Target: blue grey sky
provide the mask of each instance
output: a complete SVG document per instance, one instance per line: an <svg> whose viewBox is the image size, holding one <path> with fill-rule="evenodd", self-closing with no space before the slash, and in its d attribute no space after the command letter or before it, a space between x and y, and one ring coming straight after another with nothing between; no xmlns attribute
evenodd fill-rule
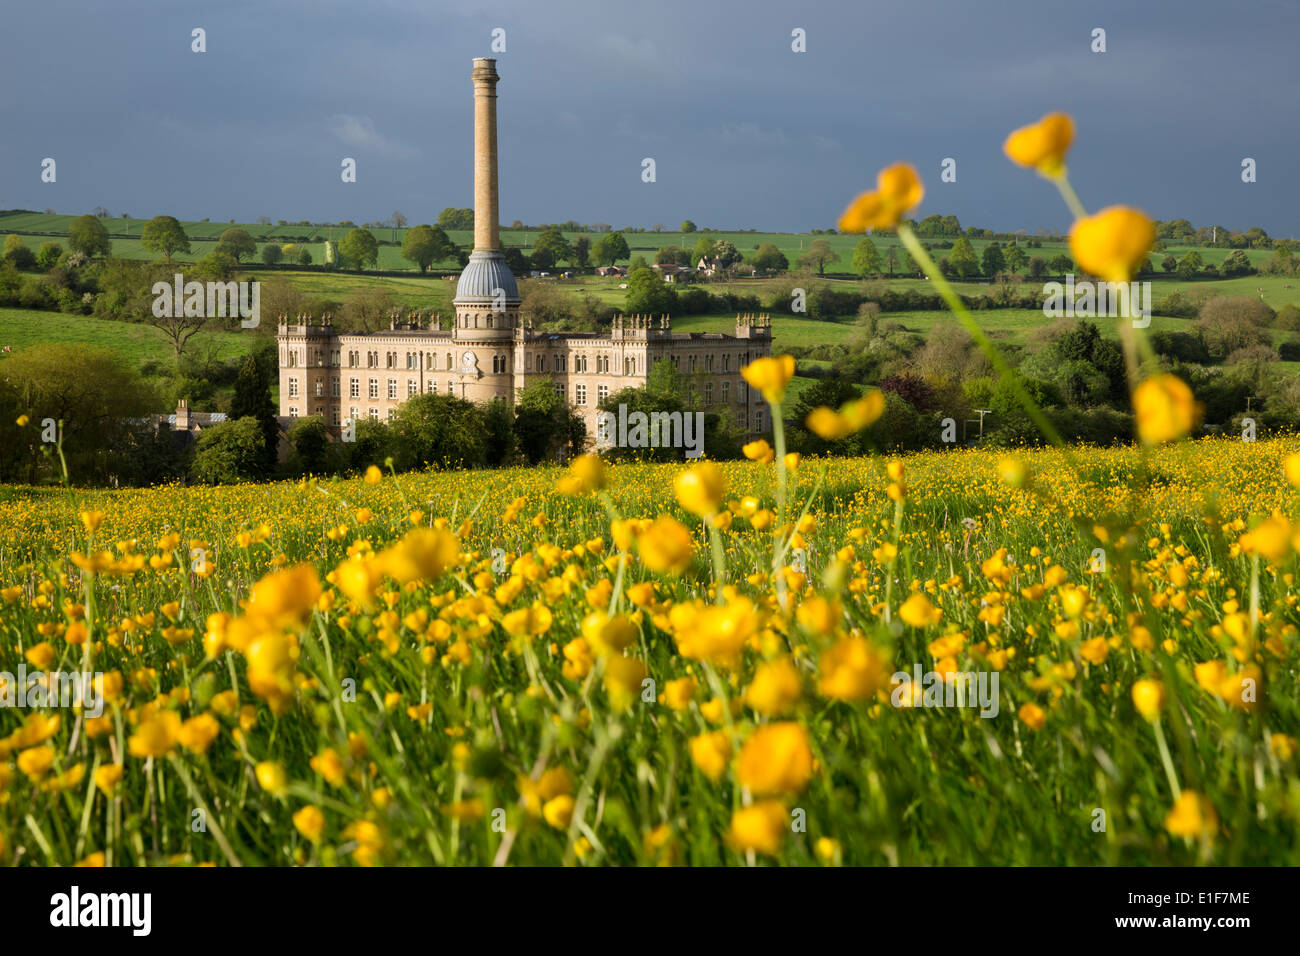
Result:
<svg viewBox="0 0 1300 956"><path fill-rule="evenodd" d="M1053 187L1004 158L1000 144L1010 130L1059 108L1075 115L1079 134L1069 160L1075 187L1090 210L1122 201L1159 218L1242 229L1259 224L1275 237L1300 235L1300 138L1296 85L1300 6L1293 0L1154 0L1111 2L924 0L716 0L594 3L575 0L224 0L212 2L9 0L0 14L0 207L83 213L98 205L141 218L163 213L186 219L381 220L400 209L412 223L432 221L443 207L472 205L471 58L496 55L500 74L501 219L533 223L569 220L675 228L685 217L714 228L796 231L833 226L845 203L889 163L907 159L918 167L928 190L919 214L956 214L964 224L1007 230L1066 229L1070 219ZM340 182L341 158L357 159L358 182ZM40 182L41 159L57 159L57 183ZM939 182L943 158L957 159L957 183ZM1257 183L1241 182L1242 158L1257 160ZM206 30L207 53L190 52L194 27ZM1091 53L1091 32L1106 29L1106 53ZM657 182L641 182L644 157L655 158ZM793 29L806 30L806 53L791 51ZM506 52L491 51L492 29L505 29Z"/></svg>

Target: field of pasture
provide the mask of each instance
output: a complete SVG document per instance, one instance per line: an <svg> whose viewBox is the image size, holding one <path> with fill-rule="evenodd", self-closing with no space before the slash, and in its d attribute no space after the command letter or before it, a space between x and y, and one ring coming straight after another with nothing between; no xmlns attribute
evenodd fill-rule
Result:
<svg viewBox="0 0 1300 956"><path fill-rule="evenodd" d="M122 491L0 488L0 670L102 672L104 707L0 709L0 862L19 864L793 864L1297 864L1300 805L1295 491L1285 475L1299 440L1209 440L1142 449L1033 451L1008 462L985 450L796 463L783 496L773 463L723 463L719 504L688 483L672 491L684 465L368 475L366 479ZM991 707L953 706L892 679L912 671L998 676Z"/></svg>

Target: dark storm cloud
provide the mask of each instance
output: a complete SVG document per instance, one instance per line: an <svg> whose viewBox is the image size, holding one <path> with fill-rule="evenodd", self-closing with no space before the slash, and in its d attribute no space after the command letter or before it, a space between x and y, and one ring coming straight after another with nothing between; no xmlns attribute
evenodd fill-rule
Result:
<svg viewBox="0 0 1300 956"><path fill-rule="evenodd" d="M1291 2L1010 3L928 2L708 3L450 2L54 3L7 7L0 42L8 80L0 89L0 205L80 213L96 205L142 217L166 212L182 218L377 220L400 208L414 223L472 201L470 58L488 54L492 28L505 29L508 50L500 55L501 218L532 223L567 219L675 227L683 218L718 227L800 230L831 225L846 201L888 163L903 158L917 164L929 189L921 213L954 213L965 223L1004 229L1065 228L1068 218L1053 188L1000 155L1006 132L1055 108L1072 112L1080 129L1070 168L1085 204L1133 203L1155 216L1293 235L1300 201L1294 57L1300 14ZM58 161L58 183L40 184L40 160L49 155ZM1247 155L1258 162L1258 183L1240 183L1240 162ZM945 156L958 161L957 183L939 183L939 166ZM357 158L358 183L340 182L340 160ZM189 51L193 27L206 29L208 53ZM1108 31L1105 55L1088 50L1094 27ZM791 52L791 29L807 30L807 53ZM657 183L640 181L644 157L656 160Z"/></svg>

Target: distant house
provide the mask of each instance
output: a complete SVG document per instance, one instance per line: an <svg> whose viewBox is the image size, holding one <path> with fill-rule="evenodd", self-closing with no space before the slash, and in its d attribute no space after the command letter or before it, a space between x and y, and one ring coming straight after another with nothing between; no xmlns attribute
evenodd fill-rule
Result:
<svg viewBox="0 0 1300 956"><path fill-rule="evenodd" d="M712 276L718 273L722 269L717 259L713 257L702 257L697 264L696 270L698 274L706 276Z"/></svg>
<svg viewBox="0 0 1300 956"><path fill-rule="evenodd" d="M194 412L189 409L187 400L179 399L176 413L154 416L154 422L160 432L165 431L170 433L178 450L188 449L196 443L204 430L229 420L228 414L223 412ZM295 416L276 416L277 430L277 459L283 463L293 451L287 435L295 420Z"/></svg>
<svg viewBox="0 0 1300 956"><path fill-rule="evenodd" d="M696 271L688 266L671 263L656 264L650 267L660 274L664 281L671 283L688 281L694 277Z"/></svg>
<svg viewBox="0 0 1300 956"><path fill-rule="evenodd" d="M191 412L186 399L179 399L175 414L157 416L157 425L160 429L165 427L175 435L179 446L184 447L196 440L201 431L216 424L227 421L228 415L223 412Z"/></svg>
<svg viewBox="0 0 1300 956"><path fill-rule="evenodd" d="M623 277L627 275L627 269L616 265L598 267L595 271L597 275L608 277Z"/></svg>

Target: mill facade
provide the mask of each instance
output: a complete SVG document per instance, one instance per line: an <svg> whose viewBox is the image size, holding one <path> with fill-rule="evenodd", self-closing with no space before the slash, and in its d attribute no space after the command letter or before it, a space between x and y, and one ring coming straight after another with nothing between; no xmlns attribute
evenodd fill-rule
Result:
<svg viewBox="0 0 1300 956"><path fill-rule="evenodd" d="M339 333L327 318L318 324L303 318L278 324L281 416L320 416L328 426L341 427L346 421L367 418L389 421L403 402L419 394L448 394L483 404L499 398L512 402L521 388L546 378L586 422L588 435L595 437L598 402L624 388L645 385L650 370L661 358L673 362L696 396L713 411L728 412L745 432L760 433L769 428L766 403L742 380L740 368L771 351L770 322L766 316L737 315L735 333L673 333L668 316L618 315L608 331L552 333L536 329L528 316L521 316L518 286L501 250L498 231L496 100L497 73L495 59L475 59L472 74L475 104L475 246L457 284L453 316L392 321L388 330L365 333Z"/></svg>

